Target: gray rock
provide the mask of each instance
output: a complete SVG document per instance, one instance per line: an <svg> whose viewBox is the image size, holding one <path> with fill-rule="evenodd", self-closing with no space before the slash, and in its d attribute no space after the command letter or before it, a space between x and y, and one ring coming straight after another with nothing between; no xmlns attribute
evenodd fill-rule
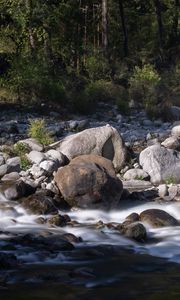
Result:
<svg viewBox="0 0 180 300"><path fill-rule="evenodd" d="M15 172L10 172L12 173L9 173L5 175L1 178L1 181L15 181L19 179L20 179L20 177L19 173Z"/></svg>
<svg viewBox="0 0 180 300"><path fill-rule="evenodd" d="M34 164L29 170L31 172L29 173L33 175L32 176L36 179L38 178L46 175L46 171L38 166L39 165Z"/></svg>
<svg viewBox="0 0 180 300"><path fill-rule="evenodd" d="M5 162L4 157L0 155L0 166L4 164Z"/></svg>
<svg viewBox="0 0 180 300"><path fill-rule="evenodd" d="M64 139L59 142L54 144L55 145L50 145L53 149L54 147L65 155L71 160L75 157L85 154L92 154L99 155L111 160L116 170L120 170L123 165L125 161L126 155L126 149L123 141L116 129L109 125L104 126L96 128L87 129L79 133L72 135L68 136Z"/></svg>
<svg viewBox="0 0 180 300"><path fill-rule="evenodd" d="M175 136L172 136L166 139L166 140L161 143L161 145L167 148L172 149L179 151L180 149L180 138L179 138Z"/></svg>
<svg viewBox="0 0 180 300"><path fill-rule="evenodd" d="M153 184L158 184L165 183L170 181L175 181L176 183L180 182L180 152L177 152L171 149L168 149L158 144L159 145L154 145L147 148L140 153L140 164L145 172L147 172L149 175Z"/></svg>
<svg viewBox="0 0 180 300"><path fill-rule="evenodd" d="M62 152L52 149L51 149L45 153L48 158L51 158L56 160L56 158L59 162L59 166L63 166L67 164L68 163L68 159L67 158Z"/></svg>
<svg viewBox="0 0 180 300"><path fill-rule="evenodd" d="M43 145L39 143L36 139L32 138L27 138L29 139L26 139L18 141L20 143L22 143L28 146L29 149L33 151L33 150L36 151L40 152L43 151Z"/></svg>
<svg viewBox="0 0 180 300"><path fill-rule="evenodd" d="M59 166L59 163L57 159L56 161L50 160L45 160L43 161L39 164L39 166L40 168L46 171L47 175L51 175L55 170L56 172Z"/></svg>
<svg viewBox="0 0 180 300"><path fill-rule="evenodd" d="M168 192L168 188L166 184L162 184L158 186L158 194L160 198L164 199L165 197L166 195L167 197Z"/></svg>
<svg viewBox="0 0 180 300"><path fill-rule="evenodd" d="M139 180L140 178L140 180L147 179L149 176L144 170L140 169L130 169L124 174L123 178L126 180L131 180L135 179Z"/></svg>
<svg viewBox="0 0 180 300"><path fill-rule="evenodd" d="M180 137L180 125L176 125L178 126L174 126L171 131L172 136Z"/></svg>
<svg viewBox="0 0 180 300"><path fill-rule="evenodd" d="M0 177L4 176L7 172L7 164L3 164L5 165L1 165L0 168Z"/></svg>
<svg viewBox="0 0 180 300"><path fill-rule="evenodd" d="M8 200L15 200L25 196L27 196L35 192L35 189L30 186L24 182L20 180L12 183L7 184L9 185L4 185L2 188L4 195Z"/></svg>
<svg viewBox="0 0 180 300"><path fill-rule="evenodd" d="M123 181L123 187L124 189L137 190L143 190L151 188L152 186L151 182L147 181L139 180L135 180L135 179L133 180Z"/></svg>
<svg viewBox="0 0 180 300"><path fill-rule="evenodd" d="M20 157L16 156L18 157L15 157L7 159L6 163L7 165L7 173L16 172L20 173L18 172L20 172L20 166L21 162Z"/></svg>
<svg viewBox="0 0 180 300"><path fill-rule="evenodd" d="M139 242L143 242L145 241L147 236L146 229L143 224L139 223L130 223L132 224L122 225L124 224L117 226L117 228L120 232L120 233L124 235L128 238L133 239Z"/></svg>
<svg viewBox="0 0 180 300"><path fill-rule="evenodd" d="M33 151L35 150L31 151L28 155L27 153L27 157L32 163L39 164L44 160L46 159L46 158L45 154L38 151Z"/></svg>

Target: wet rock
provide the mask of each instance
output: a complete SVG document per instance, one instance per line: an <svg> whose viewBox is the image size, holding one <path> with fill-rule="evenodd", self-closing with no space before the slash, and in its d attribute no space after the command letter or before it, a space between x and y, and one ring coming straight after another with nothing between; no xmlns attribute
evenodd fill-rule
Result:
<svg viewBox="0 0 180 300"><path fill-rule="evenodd" d="M111 161L104 158L100 156L94 155L82 155L72 160L69 165L61 168L58 171L55 175L55 181L62 195L67 202L70 206L87 207L105 207L107 208L116 204L119 202L122 192L122 184L120 180L116 177L114 169Z"/></svg>
<svg viewBox="0 0 180 300"><path fill-rule="evenodd" d="M147 148L140 153L140 163L144 171L148 173L150 177L153 184L159 184L164 183L171 178L173 180L177 183L180 182L180 152L175 151L171 149L168 149L160 145L155 145Z"/></svg>
<svg viewBox="0 0 180 300"><path fill-rule="evenodd" d="M46 157L44 153L37 151L33 151L35 150L31 151L28 155L27 153L27 157L32 163L36 164L40 164L44 159L45 161Z"/></svg>
<svg viewBox="0 0 180 300"><path fill-rule="evenodd" d="M55 215L54 215L49 218L48 217L47 223L50 225L60 226L61 227L66 226L67 222L67 218L62 215L58 214L57 214Z"/></svg>
<svg viewBox="0 0 180 300"><path fill-rule="evenodd" d="M142 180L150 178L149 177L149 176L146 172L141 169L136 168L134 169L130 169L124 174L123 178L126 180L131 180L135 179L139 180L138 179Z"/></svg>
<svg viewBox="0 0 180 300"><path fill-rule="evenodd" d="M35 220L36 223L41 225L42 224L46 224L46 219L42 217L39 217L36 219Z"/></svg>
<svg viewBox="0 0 180 300"><path fill-rule="evenodd" d="M117 228L120 232L122 234L126 237L132 239L133 239L139 242L144 242L146 239L147 235L146 230L143 224L139 223L133 223L131 224L123 225L118 225Z"/></svg>
<svg viewBox="0 0 180 300"><path fill-rule="evenodd" d="M3 254L5 253L0 253L0 270L6 269L10 269L15 268L18 266L18 262L15 255L13 254L7 254L9 253Z"/></svg>
<svg viewBox="0 0 180 300"><path fill-rule="evenodd" d="M140 215L140 220L149 224L153 227L159 227L170 226L174 226L178 225L178 221L172 216L166 212L162 210L158 209L150 209L143 211Z"/></svg>
<svg viewBox="0 0 180 300"><path fill-rule="evenodd" d="M138 214L136 213L131 213L131 214L127 216L125 220L126 220L132 223L139 221L140 218Z"/></svg>
<svg viewBox="0 0 180 300"><path fill-rule="evenodd" d="M61 237L69 242L74 244L82 242L82 238L80 237L78 237L71 233L66 233L61 236Z"/></svg>
<svg viewBox="0 0 180 300"><path fill-rule="evenodd" d="M79 133L72 135L68 136L60 142L53 144L55 145L50 145L53 149L54 147L65 155L70 159L70 160L78 156L86 154L94 154L99 155L111 160L114 166L117 171L121 168L125 161L126 155L126 150L122 139L116 129L109 125L104 126L96 128L87 129Z"/></svg>
<svg viewBox="0 0 180 300"><path fill-rule="evenodd" d="M14 218L18 216L18 213L15 208L11 207L0 207L0 215L2 216L4 215L6 217L10 217Z"/></svg>
<svg viewBox="0 0 180 300"><path fill-rule="evenodd" d="M51 195L50 195L45 191L39 191L34 194L26 198L21 199L20 202L25 209L34 214L45 214L58 213L57 203L54 200Z"/></svg>

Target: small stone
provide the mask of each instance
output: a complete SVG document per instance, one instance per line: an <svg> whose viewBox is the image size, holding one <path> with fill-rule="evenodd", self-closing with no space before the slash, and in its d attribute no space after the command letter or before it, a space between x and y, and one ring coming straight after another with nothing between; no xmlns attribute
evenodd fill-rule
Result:
<svg viewBox="0 0 180 300"><path fill-rule="evenodd" d="M46 158L45 154L38 151L33 151L35 150L31 151L28 155L27 153L27 157L32 163L39 164L44 160L46 159Z"/></svg>
<svg viewBox="0 0 180 300"><path fill-rule="evenodd" d="M168 193L168 188L166 184L162 184L158 186L158 194L160 198L164 199L165 195L166 197Z"/></svg>

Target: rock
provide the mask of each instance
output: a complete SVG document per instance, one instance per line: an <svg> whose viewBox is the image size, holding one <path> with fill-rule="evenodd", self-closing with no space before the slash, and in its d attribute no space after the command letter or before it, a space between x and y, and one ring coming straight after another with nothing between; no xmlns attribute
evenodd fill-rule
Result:
<svg viewBox="0 0 180 300"><path fill-rule="evenodd" d="M20 202L25 209L34 214L45 214L58 213L58 209L56 201L47 193L44 191L39 191L34 194L26 198L21 199Z"/></svg>
<svg viewBox="0 0 180 300"><path fill-rule="evenodd" d="M33 151L35 150L31 151L28 155L27 153L27 157L32 163L36 164L40 164L43 160L47 159L46 158L45 154L38 151Z"/></svg>
<svg viewBox="0 0 180 300"><path fill-rule="evenodd" d="M73 243L78 243L82 242L82 238L80 237L76 237L74 234L70 233L66 233L61 236L61 237L69 242L75 244Z"/></svg>
<svg viewBox="0 0 180 300"><path fill-rule="evenodd" d="M131 214L127 216L125 220L126 220L132 223L139 221L139 215L136 213L131 213Z"/></svg>
<svg viewBox="0 0 180 300"><path fill-rule="evenodd" d="M67 220L63 215L57 214L58 215L54 215L47 219L49 220L46 222L50 225L53 225L62 227L66 225L67 224Z"/></svg>
<svg viewBox="0 0 180 300"><path fill-rule="evenodd" d="M180 152L177 152L171 149L168 149L158 144L159 145L154 145L147 148L140 153L140 164L145 172L147 172L149 175L153 184L158 184L165 183L171 181L176 183L180 182Z"/></svg>
<svg viewBox="0 0 180 300"><path fill-rule="evenodd" d="M137 190L143 190L151 188L152 186L151 182L147 181L139 180L132 179L134 180L123 181L123 187L124 189Z"/></svg>
<svg viewBox="0 0 180 300"><path fill-rule="evenodd" d="M124 174L123 178L126 180L141 179L139 180L148 179L149 177L149 176L144 170L140 169L136 169L138 168L134 169L130 169Z"/></svg>
<svg viewBox="0 0 180 300"><path fill-rule="evenodd" d="M180 125L176 125L178 126L174 126L171 131L172 136L180 137Z"/></svg>
<svg viewBox="0 0 180 300"><path fill-rule="evenodd" d="M7 174L2 177L1 180L2 181L18 181L16 180L20 179L19 173L15 172L14 172Z"/></svg>
<svg viewBox="0 0 180 300"><path fill-rule="evenodd" d="M126 150L122 138L119 134L116 129L109 125L106 126L88 129L73 135L68 136L59 142L54 144L50 145L51 148L56 147L57 150L61 152L68 157L69 160L81 155L88 154L93 154L102 156L112 161L116 171L119 171L123 165L125 161L126 155Z"/></svg>
<svg viewBox="0 0 180 300"><path fill-rule="evenodd" d="M48 175L48 176L52 174L55 170L56 172L59 166L59 164L58 160L52 161L54 160L45 160L43 161L39 164L39 166L40 168L46 171L46 175Z"/></svg>
<svg viewBox="0 0 180 300"><path fill-rule="evenodd" d="M174 226L178 225L178 221L172 216L166 212L162 210L158 209L150 209L143 211L140 215L140 219L142 222L146 222L152 226L153 227L159 227L170 226Z"/></svg>
<svg viewBox="0 0 180 300"><path fill-rule="evenodd" d="M4 164L5 162L4 157L0 155L0 166Z"/></svg>
<svg viewBox="0 0 180 300"><path fill-rule="evenodd" d="M164 199L165 197L166 195L167 197L168 192L168 188L166 184L162 184L158 186L158 194L160 198Z"/></svg>
<svg viewBox="0 0 180 300"><path fill-rule="evenodd" d="M3 165L1 165L0 168L0 177L4 176L7 172L7 165L5 164Z"/></svg>
<svg viewBox="0 0 180 300"><path fill-rule="evenodd" d="M117 228L120 232L122 234L129 238L133 239L139 242L144 242L146 239L147 235L146 230L143 224L139 223L131 223L133 224L124 225L118 225Z"/></svg>
<svg viewBox="0 0 180 300"><path fill-rule="evenodd" d="M70 206L87 207L109 207L118 203L120 199L122 192L122 184L120 180L116 177L114 169L111 161L107 159L100 156L94 155L83 155L73 159L68 166L63 167L59 169L55 175L55 181L62 195L67 202Z"/></svg>
<svg viewBox="0 0 180 300"><path fill-rule="evenodd" d="M27 138L29 139L19 140L18 143L22 143L28 146L29 149L33 151L33 150L36 151L40 152L43 151L43 145L40 144L36 139L32 138Z"/></svg>
<svg viewBox="0 0 180 300"><path fill-rule="evenodd" d="M167 148L172 149L179 151L180 149L180 140L179 138L175 136L172 136L168 138L163 142L162 141L161 145Z"/></svg>
<svg viewBox="0 0 180 300"><path fill-rule="evenodd" d="M29 169L31 175L36 179L43 177L44 180L45 177L44 176L46 175L46 171L39 166L35 164Z"/></svg>
<svg viewBox="0 0 180 300"><path fill-rule="evenodd" d="M27 184L23 181L21 180L19 180L15 182L10 182L7 184L2 186L2 190L6 199L11 200L15 200L25 196L27 196L35 192L35 189L31 186Z"/></svg>
<svg viewBox="0 0 180 300"><path fill-rule="evenodd" d="M16 172L20 173L18 172L20 172L20 166L21 162L20 157L16 156L18 157L15 157L7 159L6 163L7 165L7 173Z"/></svg>
<svg viewBox="0 0 180 300"><path fill-rule="evenodd" d="M67 157L62 153L56 150L52 149L51 149L45 153L47 157L55 160L58 160L59 164L59 166L63 166L69 163L69 161Z"/></svg>
<svg viewBox="0 0 180 300"><path fill-rule="evenodd" d="M171 201L175 199L178 193L178 186L176 185L170 185L168 189L168 195L164 197L164 200L169 201Z"/></svg>

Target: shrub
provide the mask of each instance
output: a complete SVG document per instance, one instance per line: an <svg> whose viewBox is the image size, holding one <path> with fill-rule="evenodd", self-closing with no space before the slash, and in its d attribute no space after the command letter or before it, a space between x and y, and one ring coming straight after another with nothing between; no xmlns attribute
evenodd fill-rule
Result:
<svg viewBox="0 0 180 300"><path fill-rule="evenodd" d="M145 105L150 102L154 101L155 90L161 79L157 72L152 65L148 64L146 64L141 68L137 66L135 67L133 75L131 76L129 81L130 85L130 92L131 98L132 98L136 101L141 101L143 105Z"/></svg>
<svg viewBox="0 0 180 300"><path fill-rule="evenodd" d="M30 167L31 163L30 162L26 156L26 152L27 154L29 150L27 145L23 144L25 143L18 142L18 143L14 145L14 149L13 150L14 154L20 157L21 163L21 169L26 170Z"/></svg>
<svg viewBox="0 0 180 300"><path fill-rule="evenodd" d="M104 78L108 79L109 77L110 79L110 69L107 61L103 56L97 55L95 56L91 56L87 58L86 63L86 71L88 74L89 79L93 81L98 80Z"/></svg>
<svg viewBox="0 0 180 300"><path fill-rule="evenodd" d="M50 133L45 127L45 121L42 119L37 119L33 120L30 120L30 125L28 131L28 133L29 137L34 138L40 143L43 145L47 145L53 142L53 140Z"/></svg>

